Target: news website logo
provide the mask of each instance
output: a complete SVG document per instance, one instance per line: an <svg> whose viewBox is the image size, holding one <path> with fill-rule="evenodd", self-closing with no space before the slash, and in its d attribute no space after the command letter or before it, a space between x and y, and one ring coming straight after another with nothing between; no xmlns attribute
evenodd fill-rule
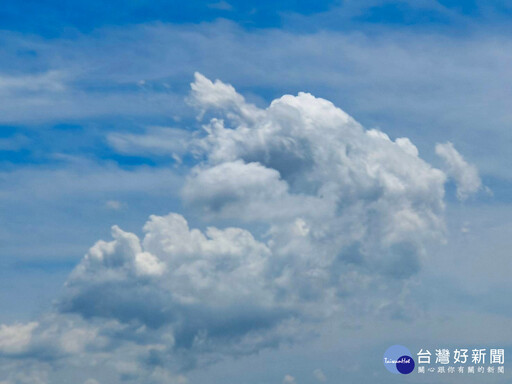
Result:
<svg viewBox="0 0 512 384"><path fill-rule="evenodd" d="M400 345L393 345L386 350L383 358L385 367L389 371L394 374L409 374L414 371L415 363L411 356L411 352L405 347Z"/></svg>

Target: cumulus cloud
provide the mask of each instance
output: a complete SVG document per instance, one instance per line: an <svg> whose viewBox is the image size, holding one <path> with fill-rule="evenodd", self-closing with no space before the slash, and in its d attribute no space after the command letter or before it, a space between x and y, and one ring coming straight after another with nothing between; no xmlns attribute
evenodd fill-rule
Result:
<svg viewBox="0 0 512 384"><path fill-rule="evenodd" d="M196 105L215 106L220 118L213 118L205 128L207 136L196 141L196 145L208 159L193 170L184 188L184 200L191 206L199 209L208 216L268 223L275 244L286 244L282 257L302 255L314 264L325 266L336 262L336 256L342 259L347 252L358 253L360 262L367 268L398 276L407 276L417 271L423 252L423 242L441 235L443 229L442 218L445 175L421 159L415 146L405 137L392 141L386 134L374 130L366 131L351 117L328 101L303 92L296 96L287 95L273 101L267 109L259 109L247 103L228 85L207 80L200 75L196 75L192 102ZM290 238L295 221L300 220L313 230L303 240L303 244L292 251L290 246L300 240ZM205 94L213 93L214 97L208 98Z"/></svg>
<svg viewBox="0 0 512 384"><path fill-rule="evenodd" d="M196 72L195 75L195 80L191 85L191 96L188 101L193 106L200 112L198 118L202 118L206 112L210 110L223 111L227 112L232 119L240 119L240 121L249 120L259 117L261 111L253 105L245 102L245 98L237 92L233 86L224 83L219 80L213 82L201 74Z"/></svg>
<svg viewBox="0 0 512 384"><path fill-rule="evenodd" d="M231 86L196 74L189 100L202 117L209 115L201 133L190 136L187 146L197 159L181 193L188 207L203 217L206 228L193 228L182 214L152 215L143 227L143 236L112 227L112 241L97 241L71 274L53 312L31 324L4 326L0 329L0 354L4 359L63 360L79 365L90 361L116 373L122 382L183 383L185 379L179 372L229 356L249 354L308 336L309 327L333 316L383 315L400 313L400 302L390 303L385 292L394 292L403 297L408 279L420 270L429 242L442 240L445 174L420 158L416 146L407 138L390 139L384 132L364 129L358 122L328 101L304 92L275 99L265 110L250 104ZM326 381L322 371L315 371L316 380ZM296 382L290 375L283 382ZM365 305L352 306L357 300Z"/></svg>
<svg viewBox="0 0 512 384"><path fill-rule="evenodd" d="M435 150L437 155L443 160L446 174L455 180L457 191L457 198L460 200L464 200L481 189L482 187L482 183L477 168L473 165L468 163L463 157L455 148L451 142L441 144L441 143L436 144Z"/></svg>
<svg viewBox="0 0 512 384"><path fill-rule="evenodd" d="M15 324L10 326L6 325L0 325L0 353L18 353L22 351L30 342L31 336L32 331L38 326L37 322L33 322L26 324Z"/></svg>

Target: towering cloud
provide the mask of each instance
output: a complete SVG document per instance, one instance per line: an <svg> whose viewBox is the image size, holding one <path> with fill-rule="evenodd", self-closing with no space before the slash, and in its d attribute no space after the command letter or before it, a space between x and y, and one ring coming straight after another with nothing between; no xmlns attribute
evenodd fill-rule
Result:
<svg viewBox="0 0 512 384"><path fill-rule="evenodd" d="M330 102L305 93L282 96L263 110L247 102L232 86L196 74L189 101L206 120L203 131L193 135L174 133L197 159L181 192L184 202L204 219L207 229L193 229L182 215L150 216L140 237L113 226L113 240L96 242L72 273L53 311L36 322L0 327L0 355L14 364L33 364L36 369L49 369L47 361L63 361L77 365L91 364L117 373L119 381L156 383L185 382L182 376L170 373L182 371L198 363L208 363L222 357L247 354L302 338L311 324L317 324L335 314L400 314L399 299L392 306L383 294L390 287L398 293L407 280L421 269L427 243L442 239L445 174L420 158L416 147L406 138L392 140L381 131L367 130ZM325 376L321 372L315 375L321 382ZM472 189L465 183L463 194ZM14 377L4 383L18 383ZM356 301L365 305L352 306Z"/></svg>

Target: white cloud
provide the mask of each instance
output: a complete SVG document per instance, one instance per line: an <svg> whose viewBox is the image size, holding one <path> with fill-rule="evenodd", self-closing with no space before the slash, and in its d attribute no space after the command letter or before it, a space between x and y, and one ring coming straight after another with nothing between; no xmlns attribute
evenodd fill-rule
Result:
<svg viewBox="0 0 512 384"><path fill-rule="evenodd" d="M206 214L207 229L192 228L181 214L152 215L143 227L143 236L112 227L112 241L98 241L88 252L70 276L53 312L39 320L38 325L4 326L2 357L15 359L29 356L36 360L44 356L73 365L98 364L104 352L110 351L112 358L105 362L104 369L115 372L123 380L135 382L184 382L178 371L226 357L250 354L308 337L310 327L328 319L372 315L401 316L408 279L420 270L428 244L442 240L444 230L443 203L445 174L421 159L415 146L406 138L392 140L382 131L365 129L349 115L329 102L306 93L278 98L265 109L250 104L229 85L196 74L189 102L202 114L211 114L203 132L190 137L189 148L201 161L190 173L182 192L183 199L191 209ZM389 303L389 291L401 299ZM287 374L284 382L294 383L295 379ZM350 306L357 301L364 301L364 306ZM225 228L225 219L235 224Z"/></svg>
<svg viewBox="0 0 512 384"><path fill-rule="evenodd" d="M243 119L253 120L259 117L260 111L253 105L245 102L245 98L241 95L237 93L233 87L218 80L212 81L196 71L194 75L195 80L191 85L191 96L188 100L190 104L198 109L200 113L199 118L201 118L208 110L225 111L230 117L235 118L239 117Z"/></svg>
<svg viewBox="0 0 512 384"><path fill-rule="evenodd" d="M183 112L181 91L184 77L191 76L191 68L199 68L205 73L226 79L249 91L262 90L267 94L275 94L283 89L294 91L306 89L335 101L370 126L378 125L395 136L408 131L416 144L427 146L444 139L448 127L455 142L465 141L473 159L479 155L478 163L481 168L505 178L509 175L502 159L509 159L510 153L506 144L510 139L510 131L503 128L511 124L507 100L511 95L503 80L511 77L510 63L511 39L506 34L494 35L476 28L473 34L448 36L429 30L411 34L404 30L382 28L378 35L342 30L316 31L318 23L313 22L312 32L296 34L285 29L246 29L224 21L193 26L165 24L143 25L124 28L102 28L97 34L75 35L71 38L45 39L17 35L10 32L3 33L2 58L26 78L48 74L30 75L26 57L18 54L21 49L35 52L38 56L29 62L40 68L55 68L65 77L54 79L64 83L64 90L57 92L48 91L41 97L24 94L19 97L2 97L0 101L0 121L17 123L110 116L164 118ZM479 137L486 137L495 149L492 153L480 154L471 143L479 142ZM313 20L310 15L307 20L300 20L302 27ZM330 12L326 15L338 21L340 16ZM136 85L142 79L147 79L143 88ZM120 68L118 62L132 63ZM137 54L143 48L145 55ZM483 104L486 108L473 108ZM348 10L343 6L344 17Z"/></svg>
<svg viewBox="0 0 512 384"><path fill-rule="evenodd" d="M27 166L14 170L8 170L0 172L0 176L4 181L4 187L0 191L0 197L8 201L19 199L21 195L30 194L31 199L40 201L61 199L67 197L96 194L133 193L173 194L177 186L181 185L181 177L172 169L164 169L145 167L138 167L132 170L125 170L116 165L109 163L101 165L81 159L70 161L63 159L65 163L58 167L52 166L37 167L33 166ZM111 203L107 203L107 208L114 208Z"/></svg>
<svg viewBox="0 0 512 384"><path fill-rule="evenodd" d="M65 332L60 336L59 345L63 352L69 354L77 354L83 352L89 343L97 338L97 330L93 329L81 328L73 328Z"/></svg>
<svg viewBox="0 0 512 384"><path fill-rule="evenodd" d="M0 325L0 353L7 354L12 354L21 353L30 343L33 331L38 325L37 321L25 324L15 324L10 326L6 325Z"/></svg>
<svg viewBox="0 0 512 384"><path fill-rule="evenodd" d="M436 153L444 162L445 171L447 175L454 179L457 187L457 198L460 200L465 200L471 195L477 192L482 188L482 183L477 168L473 165L468 163L456 149L450 141L444 144L438 143L435 148Z"/></svg>
<svg viewBox="0 0 512 384"><path fill-rule="evenodd" d="M187 181L183 194L186 202L211 217L268 222L276 245L282 240L286 249L281 257L314 254L317 263L335 264L335 254L342 258L347 249L357 249L361 262L367 268L398 276L407 276L416 271L424 252L422 243L440 236L443 230L442 216L445 175L419 158L417 149L407 138L401 138L394 142L384 133L374 130L366 131L351 117L328 101L303 92L296 96L286 95L273 101L267 109L260 109L248 104L229 86L218 81L212 82L196 74L192 102L200 108L209 108L214 104L219 110L218 115L227 119L213 118L205 128L206 137L196 140L196 145L207 157L207 161L194 169ZM314 229L300 247L296 240L289 238L289 228L299 218ZM290 248L296 242L298 248ZM211 92L215 97L206 97Z"/></svg>
<svg viewBox="0 0 512 384"><path fill-rule="evenodd" d="M182 100L183 79L191 75L191 68L199 68L205 73L231 81L250 93L261 90L265 95L273 95L285 89L294 92L305 89L334 101L365 122L366 126L378 126L396 137L407 133L421 149L445 139L447 128L454 142L465 142L468 156L478 161L481 170L509 180L509 173L504 158L510 160L509 142L510 130L505 129L511 122L507 101L511 96L511 90L503 85L512 75L510 65L511 39L506 34L494 35L476 28L473 34L448 36L431 30L411 34L404 30L382 28L378 35L342 30L317 31L317 24L313 22L312 32L297 34L283 29L246 29L225 21L192 26L164 24L145 25L123 28L103 28L98 33L58 39L36 39L9 33L1 34L7 43L2 46L2 56L13 68L29 77L26 57L18 55L19 49L27 49L38 54L31 62L42 68L57 68L65 74L64 91L46 93L40 97L24 94L19 97L2 97L0 101L0 121L19 123L105 117L144 117L151 121L185 113ZM483 153L472 144L480 141L480 137L485 137L495 151ZM141 79L147 79L144 88L136 85ZM302 27L312 20L309 15L307 20L300 20ZM120 68L118 62L132 63ZM143 49L146 55L136 54ZM473 108L483 104L486 108Z"/></svg>
<svg viewBox="0 0 512 384"><path fill-rule="evenodd" d="M190 133L184 130L161 127L149 127L144 134L112 133L108 135L108 140L110 144L117 152L125 154L136 155L154 154L168 156L175 156L179 157L188 151L188 144L191 137Z"/></svg>
<svg viewBox="0 0 512 384"><path fill-rule="evenodd" d="M278 321L277 311L269 283L265 278L266 259L271 255L267 246L255 240L249 232L236 228L221 230L211 227L205 233L189 228L184 218L176 213L163 217L153 215L144 227L146 234L142 242L133 234L124 232L117 227L113 228L114 242L100 241L92 248L72 274L67 284L67 294L61 304L65 311L80 313L85 316L111 317L123 322L137 320L152 327L179 321L178 326L193 327L186 332L193 332L190 336L197 336L200 331L207 330L212 326L221 326L223 321L231 321L239 316L241 322L247 315L246 310L263 317L269 316L268 321ZM229 318L218 318L219 324L212 324L217 320L209 318L217 307L229 312ZM188 314L197 311L196 325L181 323ZM95 299L95 293L104 292L110 296L98 304Z"/></svg>
<svg viewBox="0 0 512 384"><path fill-rule="evenodd" d="M281 199L286 196L288 189L287 183L281 180L279 172L273 169L267 168L257 162L245 163L241 160L231 161L206 168L199 167L193 170L183 190L182 196L187 203L202 211L207 216L216 216L237 217L243 210L243 218L256 217L263 217L268 218L269 214L277 216L283 214L284 210L295 210L300 209L296 205L290 206L291 202L283 201L283 205L270 214L266 208L269 201ZM295 200L296 204L303 201Z"/></svg>
<svg viewBox="0 0 512 384"><path fill-rule="evenodd" d="M295 384L297 383L294 377L288 374L284 376L283 383L284 384Z"/></svg>
<svg viewBox="0 0 512 384"><path fill-rule="evenodd" d="M50 71L45 73L33 75L15 76L0 75L0 95L10 95L18 93L33 92L58 92L65 91L64 74L58 71Z"/></svg>

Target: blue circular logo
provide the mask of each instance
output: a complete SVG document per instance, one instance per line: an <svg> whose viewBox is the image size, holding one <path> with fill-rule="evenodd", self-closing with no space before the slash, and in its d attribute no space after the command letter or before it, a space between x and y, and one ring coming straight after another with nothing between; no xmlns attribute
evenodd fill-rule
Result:
<svg viewBox="0 0 512 384"><path fill-rule="evenodd" d="M414 360L412 359L410 351L406 347L399 345L394 345L389 347L384 354L384 365L389 372L396 374L409 374L414 370L415 364Z"/></svg>
<svg viewBox="0 0 512 384"><path fill-rule="evenodd" d="M399 358L396 364L396 367L398 371L402 374L407 374L411 373L414 369L415 365L414 361L410 356L404 355Z"/></svg>

